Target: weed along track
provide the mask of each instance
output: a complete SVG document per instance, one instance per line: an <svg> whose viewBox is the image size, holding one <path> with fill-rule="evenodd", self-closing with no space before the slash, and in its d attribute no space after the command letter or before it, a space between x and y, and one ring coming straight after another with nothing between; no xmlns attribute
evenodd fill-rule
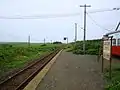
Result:
<svg viewBox="0 0 120 90"><path fill-rule="evenodd" d="M27 67L23 69L17 73L13 75L13 76L8 79L4 81L0 84L0 90L21 90L35 77L38 73L39 71L40 73L40 69L41 71L43 67L57 54L60 50L55 50L57 51L53 52L39 60L35 62Z"/></svg>

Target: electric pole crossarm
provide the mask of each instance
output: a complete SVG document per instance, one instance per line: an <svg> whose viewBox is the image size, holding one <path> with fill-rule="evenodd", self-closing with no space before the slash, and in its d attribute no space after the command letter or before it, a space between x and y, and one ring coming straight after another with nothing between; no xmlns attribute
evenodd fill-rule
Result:
<svg viewBox="0 0 120 90"><path fill-rule="evenodd" d="M87 4L84 5L80 5L80 7L91 7L91 5L85 5Z"/></svg>

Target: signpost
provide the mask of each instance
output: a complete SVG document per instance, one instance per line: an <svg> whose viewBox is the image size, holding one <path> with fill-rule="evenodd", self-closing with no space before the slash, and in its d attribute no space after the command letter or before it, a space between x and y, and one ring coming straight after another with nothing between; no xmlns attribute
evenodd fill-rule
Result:
<svg viewBox="0 0 120 90"><path fill-rule="evenodd" d="M112 76L111 77L112 73L111 70L112 72L111 68L112 58L111 59L112 53L111 55L112 51L112 40L113 36L109 36L111 37L103 37L103 49L102 62L102 73L103 71L104 63L104 59L109 61L109 74L110 80Z"/></svg>
<svg viewBox="0 0 120 90"><path fill-rule="evenodd" d="M67 45L68 43L68 37L64 37L64 40L67 40Z"/></svg>
<svg viewBox="0 0 120 90"><path fill-rule="evenodd" d="M64 37L64 40L66 40L66 37Z"/></svg>

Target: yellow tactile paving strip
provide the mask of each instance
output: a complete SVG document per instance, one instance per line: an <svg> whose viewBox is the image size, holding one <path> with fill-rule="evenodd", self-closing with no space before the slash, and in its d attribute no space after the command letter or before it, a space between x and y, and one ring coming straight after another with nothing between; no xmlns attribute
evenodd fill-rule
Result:
<svg viewBox="0 0 120 90"><path fill-rule="evenodd" d="M35 90L37 86L41 81L44 77L53 64L62 51L62 50L48 63L36 76L37 77L34 77L24 89L25 90Z"/></svg>

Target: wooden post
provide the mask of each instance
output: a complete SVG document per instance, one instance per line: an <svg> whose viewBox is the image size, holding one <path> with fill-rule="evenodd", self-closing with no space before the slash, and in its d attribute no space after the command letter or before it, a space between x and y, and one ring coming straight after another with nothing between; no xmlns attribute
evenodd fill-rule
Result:
<svg viewBox="0 0 120 90"><path fill-rule="evenodd" d="M103 74L104 70L104 61L103 54L103 50L104 38L102 38L102 63L101 61L102 65L102 70L101 70Z"/></svg>
<svg viewBox="0 0 120 90"><path fill-rule="evenodd" d="M99 62L102 55L102 53L103 49L102 51L103 44L103 40L101 39L100 47L98 49L98 56L97 61Z"/></svg>
<svg viewBox="0 0 120 90"><path fill-rule="evenodd" d="M112 40L113 36L111 36L110 40L111 38L111 48L110 59L109 72L110 81L112 78L112 65L111 67L112 61Z"/></svg>

